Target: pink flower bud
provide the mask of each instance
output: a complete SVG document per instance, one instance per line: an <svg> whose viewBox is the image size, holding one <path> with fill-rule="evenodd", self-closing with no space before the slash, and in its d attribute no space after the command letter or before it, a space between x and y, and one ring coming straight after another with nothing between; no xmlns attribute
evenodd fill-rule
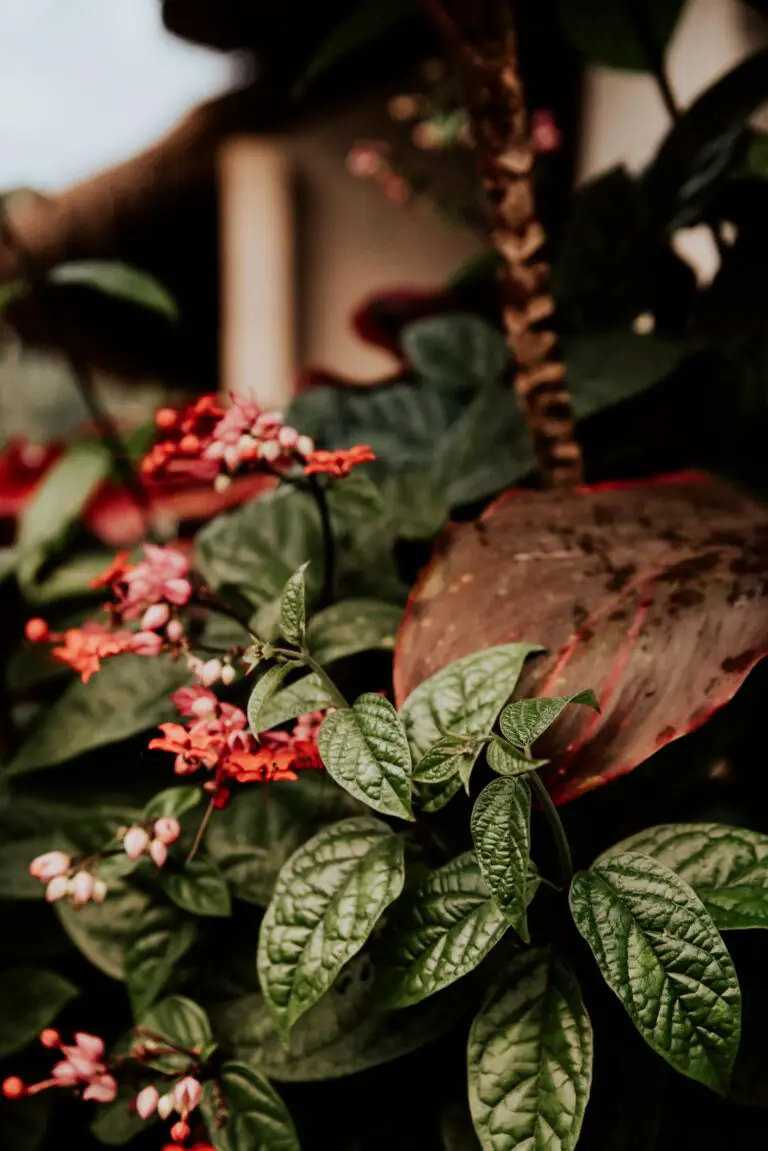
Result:
<svg viewBox="0 0 768 1151"><path fill-rule="evenodd" d="M48 1028L41 1031L39 1038L42 1046L48 1049L54 1049L60 1047L61 1043L61 1035L54 1029Z"/></svg>
<svg viewBox="0 0 768 1151"><path fill-rule="evenodd" d="M129 829L123 839L123 848L130 859L137 860L147 848L150 842L150 838L146 830L137 826Z"/></svg>
<svg viewBox="0 0 768 1151"><path fill-rule="evenodd" d="M142 656L153 657L157 655L161 652L163 643L162 638L157 632L151 631L140 631L133 636L131 643L131 648L133 652Z"/></svg>
<svg viewBox="0 0 768 1151"><path fill-rule="evenodd" d="M189 709L191 713L199 718L205 718L215 713L217 706L217 700L213 693L209 693L194 700L190 705Z"/></svg>
<svg viewBox="0 0 768 1151"><path fill-rule="evenodd" d="M108 892L108 884L102 879L95 879L92 897L92 902L99 904L103 903L107 896Z"/></svg>
<svg viewBox="0 0 768 1151"><path fill-rule="evenodd" d="M117 1092L117 1083L113 1076L106 1074L102 1074L92 1079L83 1092L82 1098L86 1101L91 1100L102 1103L107 1103L111 1102L115 1099Z"/></svg>
<svg viewBox="0 0 768 1151"><path fill-rule="evenodd" d="M79 1032L74 1035L75 1041L78 1051L88 1059L92 1061L99 1061L103 1057L105 1050L105 1044L103 1038L87 1033Z"/></svg>
<svg viewBox="0 0 768 1151"><path fill-rule="evenodd" d="M170 620L170 609L167 603L158 603L149 607L145 612L141 620L141 631L153 631L161 628Z"/></svg>
<svg viewBox="0 0 768 1151"><path fill-rule="evenodd" d="M227 664L222 668L221 677L221 682L226 686L230 685L234 680L236 676L236 670L233 665Z"/></svg>
<svg viewBox="0 0 768 1151"><path fill-rule="evenodd" d="M29 620L25 626L25 636L31 642L42 642L46 640L50 634L48 624L42 618L34 618Z"/></svg>
<svg viewBox="0 0 768 1151"><path fill-rule="evenodd" d="M66 896L69 891L69 882L66 876L59 875L50 880L46 888L46 900L51 903L55 902Z"/></svg>
<svg viewBox="0 0 768 1151"><path fill-rule="evenodd" d="M142 1120L146 1120L156 1109L160 1098L159 1093L155 1087L151 1085L141 1090L138 1095L135 1102L136 1111Z"/></svg>
<svg viewBox="0 0 768 1151"><path fill-rule="evenodd" d="M153 839L149 846L149 853L151 858L158 868L163 867L168 857L168 848L160 839Z"/></svg>
<svg viewBox="0 0 768 1151"><path fill-rule="evenodd" d="M269 462L276 460L281 454L281 448L277 440L268 440L262 444L261 451L261 457L265 460Z"/></svg>
<svg viewBox="0 0 768 1151"><path fill-rule="evenodd" d="M4 1097L10 1100L13 1100L24 1097L27 1093L27 1088L23 1081L17 1076L12 1076L7 1078L3 1081L1 1090Z"/></svg>
<svg viewBox="0 0 768 1151"><path fill-rule="evenodd" d="M186 1114L196 1108L202 1099L202 1087L198 1080L191 1076L187 1076L178 1082L174 1089L174 1100L176 1109L182 1114Z"/></svg>
<svg viewBox="0 0 768 1151"><path fill-rule="evenodd" d="M296 450L298 454L304 457L308 457L314 452L315 448L314 442L311 437L304 435L300 435L296 443Z"/></svg>
<svg viewBox="0 0 768 1151"><path fill-rule="evenodd" d="M180 620L176 619L171 619L166 628L166 635L169 641L174 644L180 642L184 635L184 627Z"/></svg>
<svg viewBox="0 0 768 1151"><path fill-rule="evenodd" d="M175 1144L182 1144L188 1137L190 1133L190 1129L187 1123L182 1120L178 1120L172 1127L170 1133Z"/></svg>
<svg viewBox="0 0 768 1151"><path fill-rule="evenodd" d="M62 875L68 871L71 865L71 859L69 855L61 851L52 851L34 858L29 866L29 872L33 877L45 882Z"/></svg>
<svg viewBox="0 0 768 1151"><path fill-rule="evenodd" d="M286 425L281 428L278 434L278 443L285 449L291 449L295 448L299 438L299 434L296 429Z"/></svg>
<svg viewBox="0 0 768 1151"><path fill-rule="evenodd" d="M173 578L166 581L163 586L164 594L167 600L171 603L177 606L182 606L188 602L192 593L192 586L188 579L184 578Z"/></svg>
<svg viewBox="0 0 768 1151"><path fill-rule="evenodd" d="M174 1110L174 1099L173 1094L169 1093L159 1098L156 1109L159 1116L162 1120L166 1120Z"/></svg>
<svg viewBox="0 0 768 1151"><path fill-rule="evenodd" d="M200 680L204 686L209 687L218 681L221 675L222 669L222 662L218 659L214 658L205 662L198 671L198 675Z"/></svg>
<svg viewBox="0 0 768 1151"><path fill-rule="evenodd" d="M164 844L169 845L176 841L180 834L181 828L177 819L170 817L163 817L155 821L153 831L154 837Z"/></svg>
<svg viewBox="0 0 768 1151"><path fill-rule="evenodd" d="M88 871L80 871L73 877L71 885L71 893L74 904L79 905L87 903L90 899L93 893L94 887L94 879L92 874Z"/></svg>

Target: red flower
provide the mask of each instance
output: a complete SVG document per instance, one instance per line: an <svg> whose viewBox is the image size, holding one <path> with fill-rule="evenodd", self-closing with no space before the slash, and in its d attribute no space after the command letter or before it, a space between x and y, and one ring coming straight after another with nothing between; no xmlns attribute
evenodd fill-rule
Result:
<svg viewBox="0 0 768 1151"><path fill-rule="evenodd" d="M220 736L200 732L193 734L179 724L165 723L158 726L163 733L163 738L156 738L150 741L148 748L167 751L175 755L175 771L179 774L188 774L202 767L213 768L219 759L222 740Z"/></svg>
<svg viewBox="0 0 768 1151"><path fill-rule="evenodd" d="M244 752L236 752L229 755L222 767L223 774L237 782L244 783L254 782L293 781L299 779L293 768L297 766L295 753L292 748L276 749L263 748L256 753Z"/></svg>
<svg viewBox="0 0 768 1151"><path fill-rule="evenodd" d="M52 655L58 660L70 666L81 675L83 683L88 683L93 674L99 671L102 659L130 650L133 638L130 632L113 632L94 621L90 621L81 628L68 630L61 636L51 636L57 640L63 640L60 646L52 648Z"/></svg>
<svg viewBox="0 0 768 1151"><path fill-rule="evenodd" d="M90 583L90 588L97 589L111 587L116 583L122 580L129 569L131 565L127 563L131 554L127 551L120 551L113 559L105 571L93 578Z"/></svg>
<svg viewBox="0 0 768 1151"><path fill-rule="evenodd" d="M327 474L337 478L347 477L353 468L361 464L375 460L376 456L368 445L356 445L351 448L334 451L316 450L308 457L304 471L305 475L320 474Z"/></svg>

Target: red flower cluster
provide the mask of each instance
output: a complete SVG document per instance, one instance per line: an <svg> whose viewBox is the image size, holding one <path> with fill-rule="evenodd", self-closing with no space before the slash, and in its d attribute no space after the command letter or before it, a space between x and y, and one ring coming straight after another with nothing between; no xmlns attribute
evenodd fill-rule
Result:
<svg viewBox="0 0 768 1151"><path fill-rule="evenodd" d="M212 795L215 806L221 808L228 804L232 783L266 782L298 779L297 771L319 769L323 767L317 747L316 736L323 713L313 713L299 718L292 732L271 732L260 735L258 739L249 732L246 713L231 704L220 702L213 693L200 686L179 689L172 697L181 715L192 720L186 726L176 723L166 723L159 726L164 736L153 739L149 745L150 749L169 751L175 756L175 772L184 775L206 770L214 774L203 786Z"/></svg>
<svg viewBox="0 0 768 1151"><path fill-rule="evenodd" d="M225 490L236 473L243 471L257 471L281 474L300 465L307 475L323 472L336 476L346 476L352 467L375 458L369 448L361 446L339 453L316 451L313 440L286 424L280 412L264 412L253 399L232 395L229 408L222 407L217 396L203 396L184 410L162 409L156 414L156 424L163 437L142 461L141 470L146 479L154 479L176 473L214 480L218 490Z"/></svg>
<svg viewBox="0 0 768 1151"><path fill-rule="evenodd" d="M26 638L32 642L39 643L47 642L56 644L51 653L58 661L66 664L79 673L84 683L88 683L93 674L99 671L102 659L134 649L135 636L127 631L114 631L95 621L88 621L80 628L69 629L62 633L51 632L44 620L36 618L28 621L25 631Z"/></svg>

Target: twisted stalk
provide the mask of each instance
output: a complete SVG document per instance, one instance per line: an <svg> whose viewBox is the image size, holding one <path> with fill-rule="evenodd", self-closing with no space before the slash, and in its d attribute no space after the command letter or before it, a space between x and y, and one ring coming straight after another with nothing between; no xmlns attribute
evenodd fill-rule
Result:
<svg viewBox="0 0 768 1151"><path fill-rule="evenodd" d="M501 259L500 280L503 321L507 342L516 364L515 390L532 437L542 481L549 487L562 488L578 485L582 478L582 461L566 379L566 369L553 325L555 304L549 287L550 267L542 252L547 238L536 213L533 185L534 153L528 128L523 88L518 66L516 34L509 0L422 0L424 9L442 37L454 66L470 119L476 153L487 198L490 239Z"/></svg>

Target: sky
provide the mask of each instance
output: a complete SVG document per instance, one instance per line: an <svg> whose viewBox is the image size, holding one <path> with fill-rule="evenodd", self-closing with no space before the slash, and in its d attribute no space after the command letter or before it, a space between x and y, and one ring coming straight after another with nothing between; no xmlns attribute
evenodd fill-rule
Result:
<svg viewBox="0 0 768 1151"><path fill-rule="evenodd" d="M125 158L153 141L192 105L227 86L231 78L231 62L223 55L189 45L165 32L161 25L159 0L0 0L0 191L21 187L52 191Z"/></svg>

